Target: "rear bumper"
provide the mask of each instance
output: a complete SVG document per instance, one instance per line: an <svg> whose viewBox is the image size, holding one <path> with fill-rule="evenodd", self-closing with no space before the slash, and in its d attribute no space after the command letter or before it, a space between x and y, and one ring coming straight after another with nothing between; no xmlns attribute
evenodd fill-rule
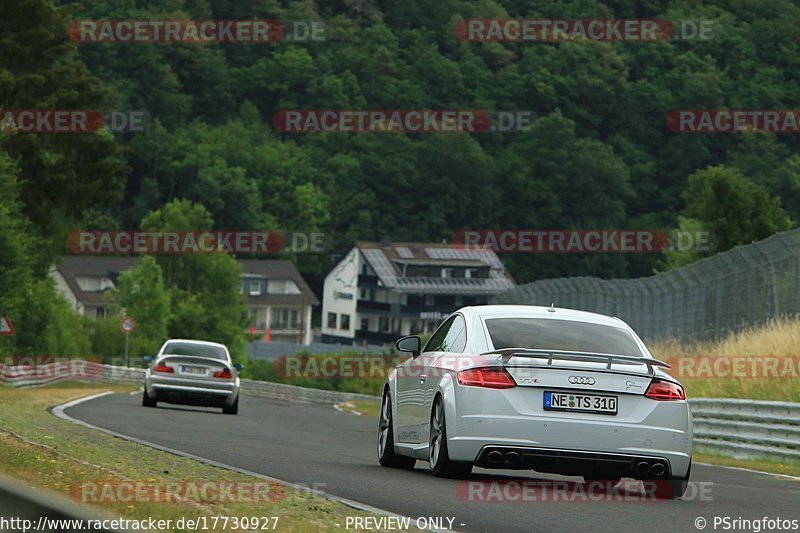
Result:
<svg viewBox="0 0 800 533"><path fill-rule="evenodd" d="M531 468L539 471L575 475L591 474L593 470L609 467L624 473L619 477L639 477L634 470L637 462L648 461L652 465L660 461L665 464L665 474L681 478L688 471L692 453L692 423L690 409L685 401L661 402L635 395L619 394L619 414L615 416L544 411L541 390L523 387L501 391L472 387L455 387L456 402L446 402L447 414L448 449L451 460L469 462L490 468ZM515 451L523 458L517 466L504 463L489 464L488 453L498 447Z"/></svg>
<svg viewBox="0 0 800 533"><path fill-rule="evenodd" d="M214 382L155 376L149 376L145 383L145 391L150 397L162 402L182 404L220 407L226 405L232 405L238 397L239 391L238 382Z"/></svg>
<svg viewBox="0 0 800 533"><path fill-rule="evenodd" d="M475 463L479 467L487 468L522 469L531 469L541 472L587 476L599 479L610 479L620 477L626 477L640 479L665 479L672 476L671 462L664 457L585 451L564 450L511 446L486 446L481 450Z"/></svg>

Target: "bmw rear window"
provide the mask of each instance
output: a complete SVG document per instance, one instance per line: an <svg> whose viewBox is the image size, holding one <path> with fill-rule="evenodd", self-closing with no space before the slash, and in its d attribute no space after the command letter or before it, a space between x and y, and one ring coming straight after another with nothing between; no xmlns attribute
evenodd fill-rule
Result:
<svg viewBox="0 0 800 533"><path fill-rule="evenodd" d="M612 326L567 320L532 318L493 318L485 320L494 349L513 348L545 349L617 354L640 357L644 355L632 335L625 329Z"/></svg>
<svg viewBox="0 0 800 533"><path fill-rule="evenodd" d="M163 354L172 355L179 355L203 357L217 359L227 361L228 357L224 348L218 346L179 342L170 342L164 347Z"/></svg>

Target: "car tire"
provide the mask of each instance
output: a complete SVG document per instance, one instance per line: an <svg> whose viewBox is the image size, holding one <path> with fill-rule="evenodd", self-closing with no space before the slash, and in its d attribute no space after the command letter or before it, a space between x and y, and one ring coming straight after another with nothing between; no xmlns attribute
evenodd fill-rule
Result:
<svg viewBox="0 0 800 533"><path fill-rule="evenodd" d="M681 478L671 478L663 480L655 481L655 488L654 495L656 499L680 499L686 492L688 486L691 470L691 462L685 476Z"/></svg>
<svg viewBox="0 0 800 533"><path fill-rule="evenodd" d="M150 398L150 397L147 393L146 389L145 389L142 394L142 406L152 408L157 407L157 400L155 399Z"/></svg>
<svg viewBox="0 0 800 533"><path fill-rule="evenodd" d="M473 465L472 463L450 461L447 442L446 422L444 408L441 396L437 396L433 406L430 425L429 455L430 469L434 476L441 477L461 479L468 477L471 473Z"/></svg>
<svg viewBox="0 0 800 533"><path fill-rule="evenodd" d="M239 398L238 395L234 403L230 406L226 405L228 404L223 405L223 413L226 414L232 415L236 415L238 414L239 404Z"/></svg>
<svg viewBox="0 0 800 533"><path fill-rule="evenodd" d="M393 425L393 418L391 406L391 397L389 391L386 390L382 399L381 409L379 419L377 450L379 463L385 467L408 469L413 469L417 459L399 455L394 451Z"/></svg>

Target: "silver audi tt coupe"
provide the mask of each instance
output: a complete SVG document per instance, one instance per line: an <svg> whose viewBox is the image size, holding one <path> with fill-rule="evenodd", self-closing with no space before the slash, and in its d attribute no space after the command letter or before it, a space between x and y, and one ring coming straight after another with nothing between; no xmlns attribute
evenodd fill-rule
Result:
<svg viewBox="0 0 800 533"><path fill-rule="evenodd" d="M397 341L396 348L413 356L395 368L385 383L378 433L378 457L382 466L412 468L417 460L428 461L434 476L467 477L474 466L496 469L527 469L617 483L622 477L656 481L655 498L676 498L684 495L691 470L692 446L692 417L682 385L663 370L670 365L653 358L643 342L623 320L592 313L550 307L485 305L460 309L443 322L423 348L419 336L406 336Z"/></svg>
<svg viewBox="0 0 800 533"><path fill-rule="evenodd" d="M165 342L155 358L145 357L151 363L145 374L145 384L142 400L143 407L156 407L158 401L169 403L221 407L226 414L238 414L240 380L237 372L244 367L233 363L227 348L223 344L194 340L172 339Z"/></svg>

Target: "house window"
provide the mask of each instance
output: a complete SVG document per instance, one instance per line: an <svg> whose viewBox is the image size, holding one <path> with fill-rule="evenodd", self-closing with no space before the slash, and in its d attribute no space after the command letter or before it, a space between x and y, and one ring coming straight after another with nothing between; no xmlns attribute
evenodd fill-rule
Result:
<svg viewBox="0 0 800 533"><path fill-rule="evenodd" d="M350 315L348 314L342 314L341 317L341 328L339 329L345 330L349 330L350 328Z"/></svg>
<svg viewBox="0 0 800 533"><path fill-rule="evenodd" d="M425 297L422 295L408 295L407 300L407 305L414 307L421 307L425 305Z"/></svg>
<svg viewBox="0 0 800 533"><path fill-rule="evenodd" d="M332 329L336 329L337 325L337 317L336 313L333 313L329 312L327 316L327 327Z"/></svg>
<svg viewBox="0 0 800 533"><path fill-rule="evenodd" d="M435 295L434 298L434 305L438 308L443 308L448 309L455 308L455 296L449 295Z"/></svg>
<svg viewBox="0 0 800 533"><path fill-rule="evenodd" d="M369 318L362 318L361 321L360 329L363 331L368 331L369 329Z"/></svg>
<svg viewBox="0 0 800 533"><path fill-rule="evenodd" d="M442 268L441 271L441 278L445 279L448 278L452 278L453 276L453 269L451 268Z"/></svg>
<svg viewBox="0 0 800 533"><path fill-rule="evenodd" d="M104 306L98 306L96 309L96 318L102 318L106 317L107 314L106 309Z"/></svg>
<svg viewBox="0 0 800 533"><path fill-rule="evenodd" d="M477 269L468 268L464 270L464 276L466 279L470 279L474 277L477 272Z"/></svg>
<svg viewBox="0 0 800 533"><path fill-rule="evenodd" d="M379 317L379 331L384 332L389 332L390 330L390 322L388 317Z"/></svg>
<svg viewBox="0 0 800 533"><path fill-rule="evenodd" d="M257 296L261 295L261 285L260 281L250 281L249 284L249 295L252 296Z"/></svg>
<svg viewBox="0 0 800 533"><path fill-rule="evenodd" d="M277 329L296 329L300 327L299 314L298 310L294 309L273 309L271 313L271 327Z"/></svg>

